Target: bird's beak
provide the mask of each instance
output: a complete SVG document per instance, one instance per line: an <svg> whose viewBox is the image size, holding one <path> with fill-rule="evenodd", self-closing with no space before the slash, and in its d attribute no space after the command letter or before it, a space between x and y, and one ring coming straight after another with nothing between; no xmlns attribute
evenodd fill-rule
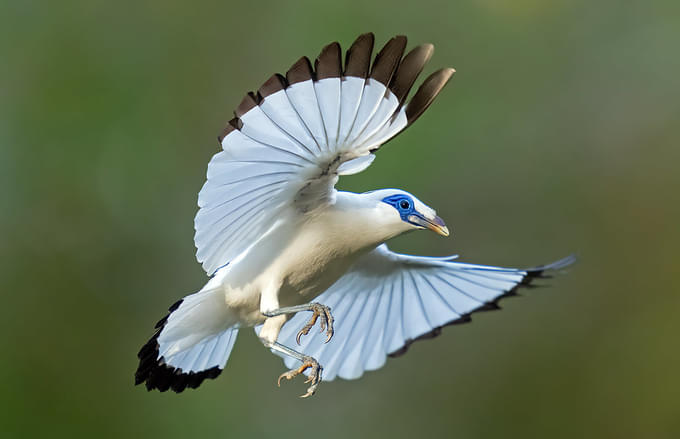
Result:
<svg viewBox="0 0 680 439"><path fill-rule="evenodd" d="M411 215L409 219L411 222L428 229L433 231L443 236L449 236L449 231L443 220L438 216L435 215L433 218L427 218L423 216L419 215Z"/></svg>

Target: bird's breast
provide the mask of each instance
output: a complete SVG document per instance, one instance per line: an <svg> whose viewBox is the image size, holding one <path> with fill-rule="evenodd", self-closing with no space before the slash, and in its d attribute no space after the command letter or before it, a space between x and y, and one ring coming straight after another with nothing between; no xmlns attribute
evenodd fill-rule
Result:
<svg viewBox="0 0 680 439"><path fill-rule="evenodd" d="M288 306L299 303L306 303L322 293L342 276L365 250L355 242L347 231L329 228L329 224L318 225L313 223L307 227L282 255L281 261L285 266L281 267L282 281L279 293L279 300L282 306Z"/></svg>
<svg viewBox="0 0 680 439"><path fill-rule="evenodd" d="M280 306L290 306L309 302L326 290L344 274L360 256L373 249L379 243L365 232L369 229L357 221L357 217L349 213L329 210L297 223L287 222L260 240L230 267L230 272L225 276L224 284L227 289L227 303L234 308L243 308L244 313L257 313L258 309L254 305L259 299L261 292L273 285L278 285L278 298Z"/></svg>

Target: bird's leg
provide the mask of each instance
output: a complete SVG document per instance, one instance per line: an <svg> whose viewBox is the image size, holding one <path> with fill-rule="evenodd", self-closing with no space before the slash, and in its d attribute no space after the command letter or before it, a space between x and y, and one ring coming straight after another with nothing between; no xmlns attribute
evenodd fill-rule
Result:
<svg viewBox="0 0 680 439"><path fill-rule="evenodd" d="M263 344L272 350L294 358L303 363L299 368L295 368L281 374L278 379L277 383L280 387L281 380L285 378L288 380L292 379L298 375L302 374L305 370L310 369L310 373L308 378L304 383L311 383L305 394L301 395L302 398L306 398L313 395L322 380L322 368L316 359L298 352L283 345L277 342L272 342L262 339Z"/></svg>
<svg viewBox="0 0 680 439"><path fill-rule="evenodd" d="M309 320L298 333L296 339L299 346L302 335L307 335L318 319L322 333L326 329L327 340L324 342L328 344L334 333L333 325L334 321L330 307L315 302L307 304L280 308L262 313L267 317L272 317L286 314L290 314L305 311L311 311L313 314Z"/></svg>

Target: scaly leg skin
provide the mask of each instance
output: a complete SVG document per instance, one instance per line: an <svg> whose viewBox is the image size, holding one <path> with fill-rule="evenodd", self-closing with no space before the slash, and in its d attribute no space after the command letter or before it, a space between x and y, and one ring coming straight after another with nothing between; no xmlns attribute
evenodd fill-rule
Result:
<svg viewBox="0 0 680 439"><path fill-rule="evenodd" d="M296 313L302 311L311 311L313 314L305 326L297 333L296 340L299 346L302 335L307 335L318 319L319 321L321 332L326 331L327 337L325 343L328 343L331 339L334 333L333 325L334 321L330 307L317 303L310 303L308 304L280 308L269 312L263 313L266 317L272 317L284 314Z"/></svg>
<svg viewBox="0 0 680 439"><path fill-rule="evenodd" d="M310 369L310 374L305 383L311 383L306 393L299 397L306 398L313 395L318 387L322 380L322 368L316 359L293 350L277 342L271 343L263 339L263 344L273 350L292 357L302 362L302 365L298 368L292 369L280 375L277 381L279 387L283 378L290 380L304 372L305 370Z"/></svg>

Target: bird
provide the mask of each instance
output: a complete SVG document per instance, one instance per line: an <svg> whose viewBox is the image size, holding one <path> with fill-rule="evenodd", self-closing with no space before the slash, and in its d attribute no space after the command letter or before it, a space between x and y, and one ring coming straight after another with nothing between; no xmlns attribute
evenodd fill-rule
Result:
<svg viewBox="0 0 680 439"><path fill-rule="evenodd" d="M402 355L414 341L438 336L445 326L470 321L473 312L499 308L498 300L517 294L517 289L573 263L573 256L527 270L457 262L457 256L433 257L402 254L391 251L385 241L408 232L426 229L444 237L451 233L436 211L407 191L389 188L357 193L335 190L339 177L359 173L371 165L380 147L415 122L430 105L456 71L445 67L429 75L409 99L413 85L434 52L433 44L420 44L406 53L407 37L393 36L373 58L374 33L363 33L351 44L344 57L338 41L325 46L314 62L303 56L284 74L273 74L257 91L247 93L218 137L221 148L209 161L206 181L198 195L199 209L194 221L196 257L210 278L200 290L179 300L157 324L149 341L139 350L135 382L151 390L182 392L222 373L240 330L252 327L265 348L283 358L287 371L278 376L278 383L303 375L309 385L302 397L314 395L323 380L354 379L383 366L387 358Z"/></svg>

